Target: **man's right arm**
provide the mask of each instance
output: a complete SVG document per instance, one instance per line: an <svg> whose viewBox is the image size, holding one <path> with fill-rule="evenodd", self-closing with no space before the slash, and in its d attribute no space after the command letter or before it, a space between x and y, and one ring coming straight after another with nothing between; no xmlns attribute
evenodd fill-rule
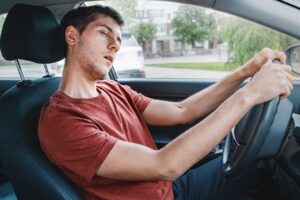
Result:
<svg viewBox="0 0 300 200"><path fill-rule="evenodd" d="M249 84L232 95L212 113L206 118L193 127L186 131L163 148L159 150L153 150L147 147L140 145L122 141L118 141L113 148L97 171L97 175L104 177L122 180L165 180L172 181L176 179L192 166L200 160L212 150L226 135L236 124L242 117L253 105L267 101L279 95L288 96L291 89L290 70L288 66L283 66L278 67L269 63L268 66L262 68L261 72L257 73ZM268 85L268 88L262 87Z"/></svg>

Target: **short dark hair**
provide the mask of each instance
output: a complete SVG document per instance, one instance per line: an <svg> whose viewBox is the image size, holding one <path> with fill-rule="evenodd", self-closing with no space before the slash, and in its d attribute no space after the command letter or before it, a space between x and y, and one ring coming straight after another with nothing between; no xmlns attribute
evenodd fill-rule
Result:
<svg viewBox="0 0 300 200"><path fill-rule="evenodd" d="M64 16L61 21L60 26L60 38L62 42L64 48L65 54L66 56L67 50L67 44L65 40L65 31L68 26L73 26L81 33L85 30L86 26L97 19L99 15L101 15L108 16L112 18L121 26L123 26L124 22L123 18L121 16L117 11L110 7L106 6L98 5L94 5L96 6L79 7L70 11L64 15Z"/></svg>

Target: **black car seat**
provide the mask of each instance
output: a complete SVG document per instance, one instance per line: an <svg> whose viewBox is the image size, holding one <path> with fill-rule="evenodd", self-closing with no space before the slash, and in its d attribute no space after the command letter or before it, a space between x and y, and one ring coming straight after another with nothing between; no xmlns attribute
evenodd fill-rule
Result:
<svg viewBox="0 0 300 200"><path fill-rule="evenodd" d="M18 199L31 200L81 200L83 199L73 184L49 161L42 151L40 147L37 135L38 122L41 108L49 101L49 97L57 90L61 78L51 77L32 80L24 80L4 93L0 98L0 158L6 173L8 175L14 190ZM18 4L13 7L9 12L6 18L1 35L1 51L4 58L8 60L12 60L23 59L38 63L51 63L60 60L64 57L63 49L59 42L59 24L52 12L43 7Z"/></svg>

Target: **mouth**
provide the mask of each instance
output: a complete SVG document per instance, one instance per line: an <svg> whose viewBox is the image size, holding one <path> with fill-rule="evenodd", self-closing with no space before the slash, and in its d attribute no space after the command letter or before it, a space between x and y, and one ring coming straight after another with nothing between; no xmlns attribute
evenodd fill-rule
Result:
<svg viewBox="0 0 300 200"><path fill-rule="evenodd" d="M103 57L108 60L109 60L112 64L114 59L113 56L108 55Z"/></svg>

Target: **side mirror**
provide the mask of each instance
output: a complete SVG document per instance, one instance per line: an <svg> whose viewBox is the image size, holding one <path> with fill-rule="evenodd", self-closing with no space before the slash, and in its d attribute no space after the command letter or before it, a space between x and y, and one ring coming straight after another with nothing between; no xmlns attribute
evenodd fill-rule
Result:
<svg viewBox="0 0 300 200"><path fill-rule="evenodd" d="M285 51L286 57L286 63L292 67L293 72L300 74L300 44L299 44L288 47Z"/></svg>

